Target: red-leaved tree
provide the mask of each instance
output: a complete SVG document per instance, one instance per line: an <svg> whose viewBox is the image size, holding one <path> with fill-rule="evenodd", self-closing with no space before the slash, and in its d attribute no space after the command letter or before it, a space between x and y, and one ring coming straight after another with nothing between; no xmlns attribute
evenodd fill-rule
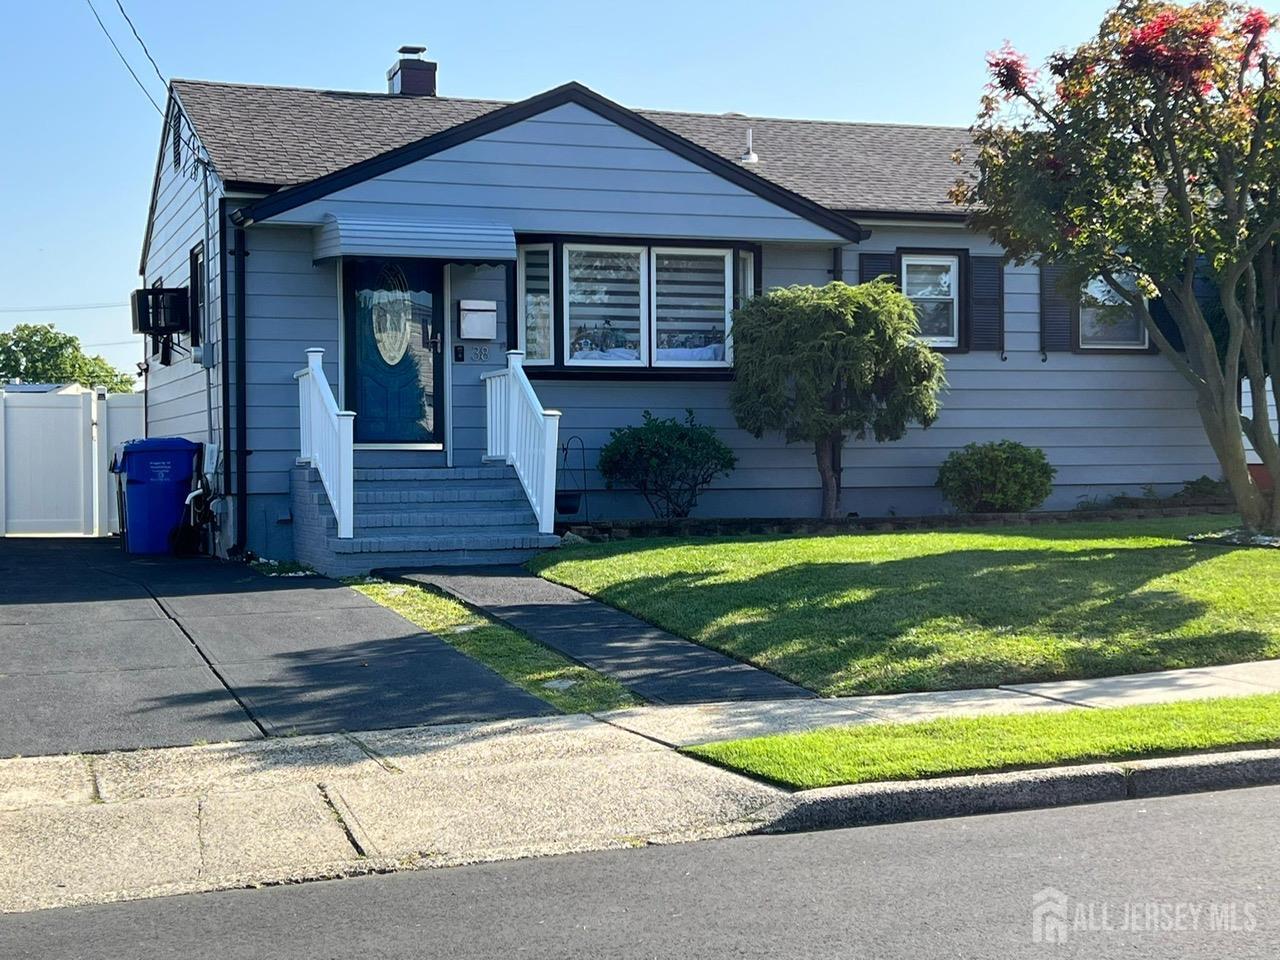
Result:
<svg viewBox="0 0 1280 960"><path fill-rule="evenodd" d="M1239 387L1247 377L1251 412L1267 410L1268 373L1280 371L1280 123L1275 61L1267 40L1275 20L1262 10L1215 0L1181 6L1153 0L1125 0L1106 15L1095 38L1071 51L1055 54L1039 72L1008 44L988 58L992 82L973 130L976 153L952 196L970 211L973 225L988 232L1016 259L1064 265L1074 284L1099 277L1137 312L1160 351L1194 387L1201 420L1247 528L1280 532L1280 497L1255 480L1246 463L1245 435L1274 481L1280 480L1280 445L1267 416L1242 416ZM1148 309L1155 297L1163 299L1184 347L1176 350ZM1198 301L1196 277L1211 279L1219 303Z"/></svg>

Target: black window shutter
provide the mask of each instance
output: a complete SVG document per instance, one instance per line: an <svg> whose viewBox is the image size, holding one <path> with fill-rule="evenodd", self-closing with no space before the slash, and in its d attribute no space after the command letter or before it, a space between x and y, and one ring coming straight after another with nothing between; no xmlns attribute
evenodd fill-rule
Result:
<svg viewBox="0 0 1280 960"><path fill-rule="evenodd" d="M1003 257L973 256L970 260L970 293L971 303L969 348L976 351L998 351L1004 353L1003 269Z"/></svg>
<svg viewBox="0 0 1280 960"><path fill-rule="evenodd" d="M1064 289L1065 268L1057 265L1042 265L1040 267L1040 327L1042 352L1068 352L1073 350L1072 335L1072 324L1073 302L1068 291Z"/></svg>
<svg viewBox="0 0 1280 960"><path fill-rule="evenodd" d="M859 283L868 282L882 276L896 274L896 256L892 253L859 253Z"/></svg>
<svg viewBox="0 0 1280 960"><path fill-rule="evenodd" d="M1148 302L1148 309L1157 327L1175 350L1181 352L1185 350L1182 336L1171 314L1162 298L1156 298Z"/></svg>

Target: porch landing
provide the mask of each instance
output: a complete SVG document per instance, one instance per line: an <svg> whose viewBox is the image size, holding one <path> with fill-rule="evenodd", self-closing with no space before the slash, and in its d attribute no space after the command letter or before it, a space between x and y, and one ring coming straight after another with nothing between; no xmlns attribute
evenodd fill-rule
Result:
<svg viewBox="0 0 1280 960"><path fill-rule="evenodd" d="M812 698L814 694L773 674L671 634L566 587L545 581L516 566L384 571L387 576L438 587L550 647L618 681L652 702L673 704Z"/></svg>

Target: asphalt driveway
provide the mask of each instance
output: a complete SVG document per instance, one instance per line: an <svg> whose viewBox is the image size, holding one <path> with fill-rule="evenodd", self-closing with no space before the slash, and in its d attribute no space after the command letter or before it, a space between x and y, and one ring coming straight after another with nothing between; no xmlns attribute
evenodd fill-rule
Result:
<svg viewBox="0 0 1280 960"><path fill-rule="evenodd" d="M555 711L392 612L336 582L317 577L271 578L240 564L205 560L127 558L114 540L0 539L0 756L56 754L260 738L266 736L532 716Z"/></svg>

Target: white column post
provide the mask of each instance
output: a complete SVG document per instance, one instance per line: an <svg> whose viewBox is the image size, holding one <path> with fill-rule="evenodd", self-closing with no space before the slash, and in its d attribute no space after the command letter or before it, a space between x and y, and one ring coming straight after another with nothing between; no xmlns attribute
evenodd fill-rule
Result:
<svg viewBox="0 0 1280 960"><path fill-rule="evenodd" d="M85 390L79 395L81 414L81 533L87 536L94 535L96 527L95 511L96 491L95 465L96 461L94 445L95 396L92 390Z"/></svg>
<svg viewBox="0 0 1280 960"><path fill-rule="evenodd" d="M545 534L554 533L555 507L555 496L557 483L558 447L558 428L561 412L556 410L544 410L543 415L543 475L541 479L539 513L539 531Z"/></svg>
<svg viewBox="0 0 1280 960"><path fill-rule="evenodd" d="M353 428L355 412L342 411L337 414L338 430L336 487L338 491L337 518L339 539L349 539L353 537L354 523L354 507Z"/></svg>
<svg viewBox="0 0 1280 960"><path fill-rule="evenodd" d="M518 406L517 401L517 378L522 368L524 353L519 350L509 350L506 352L508 371L504 386L507 422L506 439L506 460L509 465L514 463L517 442L518 438L517 425Z"/></svg>
<svg viewBox="0 0 1280 960"><path fill-rule="evenodd" d="M314 453L312 416L313 412L313 392L319 381L312 379L318 377L323 378L323 348L310 348L306 350L307 358L307 367L304 376L299 377L300 403L300 459L311 465Z"/></svg>
<svg viewBox="0 0 1280 960"><path fill-rule="evenodd" d="M106 536L109 532L110 478L109 467L111 455L109 396L105 387L99 386L94 388L93 418L95 426L94 447L94 498L93 511L95 536Z"/></svg>

